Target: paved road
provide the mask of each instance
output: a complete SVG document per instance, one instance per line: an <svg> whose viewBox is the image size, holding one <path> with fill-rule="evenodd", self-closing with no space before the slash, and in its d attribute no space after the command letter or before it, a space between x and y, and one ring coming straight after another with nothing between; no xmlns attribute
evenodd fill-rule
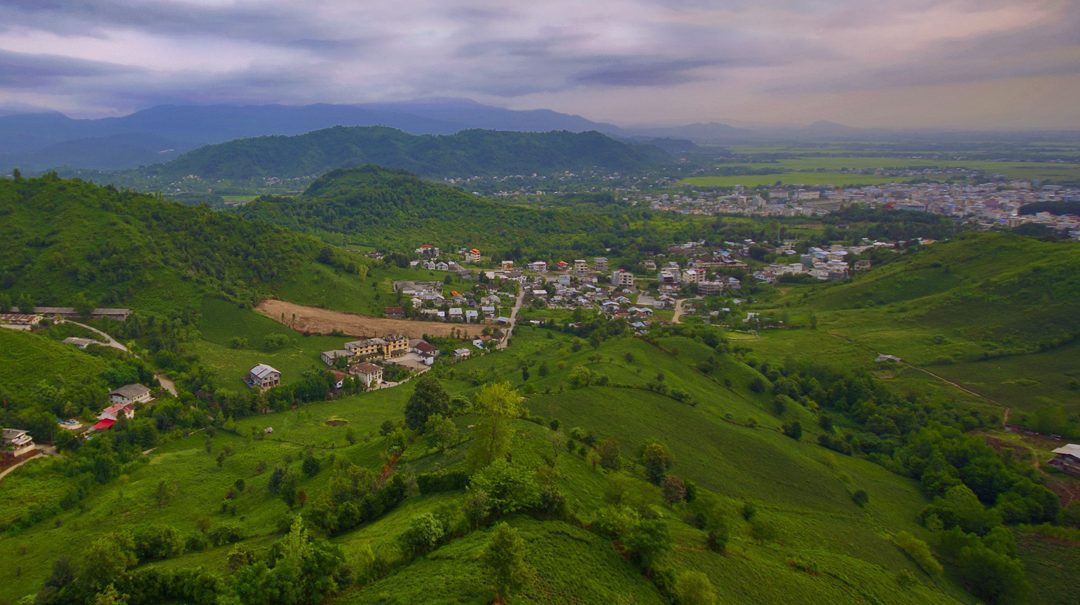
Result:
<svg viewBox="0 0 1080 605"><path fill-rule="evenodd" d="M502 339L498 344L496 348L500 350L504 349L508 346L511 335L516 323L518 313L523 303L525 292L524 285L520 289L510 316L510 323Z"/></svg>
<svg viewBox="0 0 1080 605"><path fill-rule="evenodd" d="M126 352L128 352L128 348L106 333L98 329L88 325L70 320L66 320L67 322L81 327L95 333L104 339L107 346Z"/></svg>

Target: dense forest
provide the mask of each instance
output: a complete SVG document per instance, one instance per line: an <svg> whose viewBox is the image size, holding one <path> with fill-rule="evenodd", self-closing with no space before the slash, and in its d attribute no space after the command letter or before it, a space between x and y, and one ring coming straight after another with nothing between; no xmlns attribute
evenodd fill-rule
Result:
<svg viewBox="0 0 1080 605"><path fill-rule="evenodd" d="M395 129L382 127L335 127L292 137L278 136L243 139L199 148L165 164L150 166L139 171L145 176L175 178L192 175L205 179L223 179L237 181L266 177L288 178L318 175L335 169L371 164L403 169L430 177L545 173L594 169L628 171L669 161L668 155L657 147L619 142L597 132L573 133L564 131L537 133L467 130L451 135L411 135Z"/></svg>

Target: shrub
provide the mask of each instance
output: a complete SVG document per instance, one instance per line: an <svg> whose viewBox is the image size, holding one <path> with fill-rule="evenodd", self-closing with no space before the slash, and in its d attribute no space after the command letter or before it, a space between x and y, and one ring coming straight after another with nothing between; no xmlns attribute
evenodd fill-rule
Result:
<svg viewBox="0 0 1080 605"><path fill-rule="evenodd" d="M422 513L411 520L409 529L399 536L399 542L405 552L412 554L422 554L428 552L437 546L442 540L445 534L445 529L437 518L431 513Z"/></svg>
<svg viewBox="0 0 1080 605"><path fill-rule="evenodd" d="M893 543L910 558L925 572L930 575L938 575L942 573L943 569L940 563L936 560L929 547L925 542L907 532L901 531L893 537Z"/></svg>
<svg viewBox="0 0 1080 605"><path fill-rule="evenodd" d="M864 507L868 504L869 500L869 496L865 490L860 489L851 494L852 500L860 507Z"/></svg>

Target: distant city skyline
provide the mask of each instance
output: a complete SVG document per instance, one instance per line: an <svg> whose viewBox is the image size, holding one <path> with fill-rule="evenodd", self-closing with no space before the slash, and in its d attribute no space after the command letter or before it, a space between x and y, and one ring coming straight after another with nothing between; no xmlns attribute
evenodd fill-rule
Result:
<svg viewBox="0 0 1080 605"><path fill-rule="evenodd" d="M121 1L7 0L0 4L0 112L53 109L78 118L121 115L158 104L361 103L431 97L456 97L516 109L546 108L625 126L668 125L693 122L722 122L737 125L793 125L828 120L856 127L982 129L1078 129L1080 119L1080 0L815 0L655 0L515 3L475 0L364 2L330 0L313 4L272 0Z"/></svg>

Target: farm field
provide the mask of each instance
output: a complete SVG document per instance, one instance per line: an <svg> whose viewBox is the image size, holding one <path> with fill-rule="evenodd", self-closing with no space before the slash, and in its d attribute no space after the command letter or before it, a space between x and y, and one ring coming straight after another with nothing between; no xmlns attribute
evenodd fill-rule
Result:
<svg viewBox="0 0 1080 605"><path fill-rule="evenodd" d="M274 299L266 299L256 306L257 311L267 317L287 324L302 333L321 334L329 334L336 331L350 336L363 337L383 336L389 334L403 334L411 338L421 338L425 335L444 336L455 334L479 335L483 329L483 325L473 324L458 324L439 322L389 319L381 317L372 317L306 306Z"/></svg>
<svg viewBox="0 0 1080 605"><path fill-rule="evenodd" d="M820 150L749 148L742 152L766 156L760 162L716 164L715 170L769 170L771 174L726 175L692 177L681 180L676 185L707 187L729 187L740 185L750 187L771 185L779 181L786 184L823 185L843 186L880 184L887 182L904 182L911 177L892 177L851 172L860 171L895 169L929 170L940 169L967 169L980 171L988 175L1001 175L1014 179L1060 182L1074 182L1080 179L1080 162L1068 163L1061 162L964 160L902 157L869 157L842 150L824 153ZM770 157L777 154L797 156L777 159Z"/></svg>

